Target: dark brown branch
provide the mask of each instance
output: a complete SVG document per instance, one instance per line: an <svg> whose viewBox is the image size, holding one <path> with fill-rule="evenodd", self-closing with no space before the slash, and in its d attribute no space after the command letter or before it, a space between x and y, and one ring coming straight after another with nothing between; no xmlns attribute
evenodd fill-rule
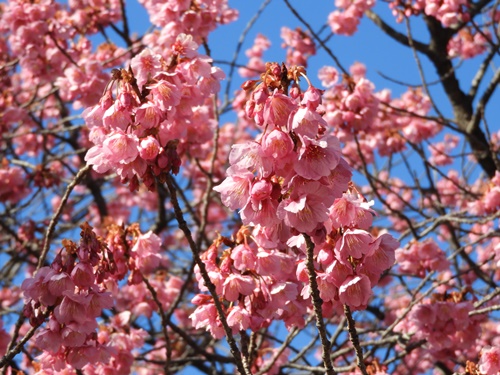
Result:
<svg viewBox="0 0 500 375"><path fill-rule="evenodd" d="M206 287L207 287L212 297L221 323L225 332L229 346L239 372L245 375L251 375L250 370L244 364L243 357L232 334L232 331L227 322L222 305L217 294L215 286L212 282L206 270L205 264L201 259L199 255L200 251L193 238L190 230L183 216L182 210L178 203L175 186L172 181L173 180L172 176L168 175L166 181L167 186L170 193L171 201L179 227L185 235L190 247L195 261L199 268Z"/></svg>
<svg viewBox="0 0 500 375"><path fill-rule="evenodd" d="M497 51L491 50L481 64L472 81L472 83L468 93L468 95L473 101L477 93L477 92L482 81L486 74L486 71L490 64L496 54L496 52Z"/></svg>
<svg viewBox="0 0 500 375"><path fill-rule="evenodd" d="M347 319L349 335L350 335L350 339L355 349L357 360L357 364L359 368L363 375L368 375L364 361L363 356L362 349L360 345L359 339L355 325L355 322L352 316L350 309L348 305L344 305L344 312Z"/></svg>
<svg viewBox="0 0 500 375"><path fill-rule="evenodd" d="M453 35L455 31L443 27L439 21L432 17L423 16L431 35L430 50L432 52L427 55L435 67L439 76L442 78L442 86L452 106L456 122L459 128L465 132L466 139L471 147L475 157L482 168L490 178L495 175L496 165L487 140L484 133L479 126L479 120L471 121L473 114L473 105L471 97L464 92L460 87L459 82L453 70L453 65L447 54L447 46L449 41Z"/></svg>
<svg viewBox="0 0 500 375"><path fill-rule="evenodd" d="M126 42L128 47L131 47L133 43L130 38L130 34L127 16L126 13L125 1L124 0L120 0L120 7L122 15L123 29L123 38L124 38Z"/></svg>
<svg viewBox="0 0 500 375"><path fill-rule="evenodd" d="M303 234L306 242L307 250L307 261L306 265L308 273L311 298L316 319L316 323L322 346L322 357L325 369L327 375L336 375L330 356L331 345L327 337L326 328L323 320L322 307L323 302L320 296L316 277L316 272L314 266L314 244L311 239L307 234Z"/></svg>
<svg viewBox="0 0 500 375"><path fill-rule="evenodd" d="M369 19L385 33L396 41L405 46L410 47L410 40L406 35L399 32L394 29L384 21L377 14L371 10L366 10L365 14ZM425 54L429 54L429 47L427 44L414 40L413 41L413 45L417 51Z"/></svg>

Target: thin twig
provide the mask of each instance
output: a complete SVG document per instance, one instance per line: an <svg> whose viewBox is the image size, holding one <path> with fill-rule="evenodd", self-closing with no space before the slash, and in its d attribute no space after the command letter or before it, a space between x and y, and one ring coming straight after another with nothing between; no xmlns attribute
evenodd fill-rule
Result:
<svg viewBox="0 0 500 375"><path fill-rule="evenodd" d="M265 9L269 4L272 0L264 0L256 13L249 21L240 36L234 52L232 60L230 64L230 68L229 72L224 96L224 101L226 104L229 100L230 89L234 73L234 70L236 66L236 61L240 52L245 39L248 33L260 16Z"/></svg>
<svg viewBox="0 0 500 375"><path fill-rule="evenodd" d="M50 314L54 308L49 308L43 315L43 319L39 319L39 323L31 328L19 342L5 355L0 359L0 368L4 367L7 363L11 361L14 356L21 352L24 346L33 336L38 328L42 325L45 320ZM4 371L1 372L4 373Z"/></svg>
<svg viewBox="0 0 500 375"><path fill-rule="evenodd" d="M308 30L314 38L334 61L338 68L347 76L349 76L349 72L344 68L340 61L330 48L326 45L324 41L317 35L309 24L300 14L290 3L289 0L284 0L285 3L290 10L294 15Z"/></svg>
<svg viewBox="0 0 500 375"><path fill-rule="evenodd" d="M85 167L81 168L74 178L72 182L68 185L59 205L50 222L45 235L43 248L38 261L37 270L41 268L45 261L49 248L50 244L50 240L57 224L65 206L73 189L81 180L90 169L90 165L86 165Z"/></svg>
<svg viewBox="0 0 500 375"><path fill-rule="evenodd" d="M171 370L169 370L171 359L171 349L170 340L168 336L167 327L168 326L165 313L161 303L158 298L156 291L153 287L149 282L145 276L142 276L142 279L153 298L158 308L160 316L162 329L165 340L166 360L164 364L164 371L165 375L169 375Z"/></svg>

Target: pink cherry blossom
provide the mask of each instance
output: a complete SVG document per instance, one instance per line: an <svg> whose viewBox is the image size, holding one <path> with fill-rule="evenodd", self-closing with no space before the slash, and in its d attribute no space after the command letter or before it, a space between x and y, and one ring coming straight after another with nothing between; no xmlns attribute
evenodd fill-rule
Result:
<svg viewBox="0 0 500 375"><path fill-rule="evenodd" d="M12 203L17 203L29 193L30 189L25 183L25 175L23 171L20 167L14 166L9 166L0 169L0 177L3 182L0 188L0 201L4 202L9 201Z"/></svg>
<svg viewBox="0 0 500 375"><path fill-rule="evenodd" d="M303 143L299 153L298 161L295 163L294 168L297 174L305 178L317 180L322 177L329 175L331 171L337 166L340 158L340 145L337 138L333 137L329 137L320 141L305 136L302 137Z"/></svg>
<svg viewBox="0 0 500 375"><path fill-rule="evenodd" d="M339 291L339 299L341 303L346 304L352 309L357 310L365 308L372 294L370 282L368 278L364 274L359 276L351 276L347 277L346 281L340 286Z"/></svg>
<svg viewBox="0 0 500 375"><path fill-rule="evenodd" d="M335 248L335 253L341 262L347 265L349 261L349 258L359 259L366 255L371 255L375 248L375 241L371 235L364 230L358 229L347 229L342 236L337 242Z"/></svg>
<svg viewBox="0 0 500 375"><path fill-rule="evenodd" d="M253 178L253 174L246 171L236 170L232 169L236 172L229 176L220 184L213 189L221 194L222 203L233 210L244 207L249 201L251 184Z"/></svg>
<svg viewBox="0 0 500 375"><path fill-rule="evenodd" d="M338 71L333 67L329 66L325 66L318 70L318 77L321 81L321 84L325 87L330 87L337 83L338 77Z"/></svg>
<svg viewBox="0 0 500 375"><path fill-rule="evenodd" d="M148 160L156 158L158 155L162 150L162 149L157 139L153 137L149 136L140 141L139 150L139 154L141 158Z"/></svg>
<svg viewBox="0 0 500 375"><path fill-rule="evenodd" d="M281 126L286 126L288 121L288 117L294 108L295 106L291 98L276 90L267 98L263 110L264 122L270 125Z"/></svg>
<svg viewBox="0 0 500 375"><path fill-rule="evenodd" d="M162 66L162 59L161 55L153 53L150 49L146 48L139 54L134 57L131 61L130 65L134 72L138 72L135 78L136 78L138 86L141 88L153 77L161 70Z"/></svg>
<svg viewBox="0 0 500 375"><path fill-rule="evenodd" d="M500 349L497 347L487 347L481 350L481 358L479 364L479 370L486 375L492 375L497 374L500 370Z"/></svg>
<svg viewBox="0 0 500 375"><path fill-rule="evenodd" d="M245 276L241 275L231 274L226 279L224 283L223 294L225 298L229 301L236 301L240 295L249 295L252 293L256 286L254 279L250 276Z"/></svg>

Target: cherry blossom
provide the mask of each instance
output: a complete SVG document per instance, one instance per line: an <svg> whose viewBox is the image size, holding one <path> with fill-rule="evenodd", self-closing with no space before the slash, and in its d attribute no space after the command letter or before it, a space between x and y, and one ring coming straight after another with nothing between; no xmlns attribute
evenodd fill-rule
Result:
<svg viewBox="0 0 500 375"><path fill-rule="evenodd" d="M0 367L2 373L93 375L101 374L232 373L251 374L312 373L365 375L450 373L476 375L500 373L499 305L500 245L498 230L500 203L500 134L494 106L498 85L498 6L490 1L438 0L345 1L316 4L292 1L231 4L226 0L141 0L134 4L118 0L8 0L0 5L0 308Z"/></svg>

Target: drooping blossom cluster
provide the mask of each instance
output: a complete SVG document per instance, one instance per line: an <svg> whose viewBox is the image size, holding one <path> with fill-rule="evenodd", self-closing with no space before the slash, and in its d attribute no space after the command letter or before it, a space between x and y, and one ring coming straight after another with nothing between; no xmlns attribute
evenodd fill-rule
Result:
<svg viewBox="0 0 500 375"><path fill-rule="evenodd" d="M470 18L468 11L468 7L469 5L467 0L426 0L424 11L426 15L434 17L441 22L443 26L447 27L454 26L461 22L467 22Z"/></svg>
<svg viewBox="0 0 500 375"><path fill-rule="evenodd" d="M436 142L428 147L431 155L429 161L434 165L440 166L447 165L451 164L453 160L452 155L452 151L458 146L459 142L459 138L456 136L450 134L446 134L443 142Z"/></svg>
<svg viewBox="0 0 500 375"><path fill-rule="evenodd" d="M98 32L100 28L104 27L121 19L122 15L122 11L119 0L108 0L105 7L100 7L98 13L96 10L97 3L93 0L69 0L68 4L70 8L70 21L82 32L90 34Z"/></svg>
<svg viewBox="0 0 500 375"><path fill-rule="evenodd" d="M98 272L106 272L102 264L99 270L94 269L100 261L103 251L101 243L95 238L90 227L82 227L82 241L78 246L70 241L65 243L66 250L64 254L60 253L50 266L40 268L33 277L25 280L22 285L23 292L27 301L24 313L29 319L32 326L39 326L48 315L49 319L45 327L39 330L34 343L44 350L44 366L56 370L61 370L66 367L66 363L78 369L90 362L101 361L107 357L106 350L99 345L95 337L97 326L96 318L100 316L103 309L112 308L113 302L110 293L105 291L100 284ZM74 262L78 258L79 262Z"/></svg>
<svg viewBox="0 0 500 375"><path fill-rule="evenodd" d="M13 54L17 56L22 67L21 74L22 79L28 82L32 81L40 85L51 82L54 76L64 80L64 76L75 85L82 84L87 95L97 100L96 93L86 86L90 84L104 87L103 73L99 63L105 61L94 58L98 55L103 55L103 48L94 55L91 52L89 39L83 37L74 42L78 29L80 33L96 33L98 29L118 20L121 16L120 2L116 0L107 2L106 10L97 10L90 0L74 1L69 1L66 7L54 1L48 0L33 2L21 0L8 1L0 25L0 31L5 32L9 30L9 44ZM121 51L115 46L107 45L113 51ZM80 91L75 87L67 87L75 92ZM85 105L90 105L91 101L84 100ZM98 87L92 86L97 91Z"/></svg>
<svg viewBox="0 0 500 375"><path fill-rule="evenodd" d="M61 28L56 26L58 22L56 15L60 9L60 5L54 1L46 0L38 2L27 2L19 0L9 3L5 9L0 26L0 31L4 33L8 30L12 31L9 36L9 44L12 51L20 60L23 74L35 77L37 82L43 82L50 75L57 75L61 72L62 64L58 64L66 59L57 47L57 43L58 39L65 39L60 36ZM53 62L52 64L46 64L47 60ZM51 34L48 32L52 28Z"/></svg>
<svg viewBox="0 0 500 375"><path fill-rule="evenodd" d="M474 201L467 204L472 213L479 215L490 214L497 212L500 208L500 172L497 171L495 175L487 186L483 186L482 189L480 198Z"/></svg>
<svg viewBox="0 0 500 375"><path fill-rule="evenodd" d="M0 109L2 116L0 127L2 134L10 134L0 141L3 153L5 147L11 147L16 156L32 158L29 166L24 169L34 177L27 179L38 188L52 188L68 175L65 167L79 168L82 161L78 158L69 158L62 164L55 158L39 158L48 149L55 153L60 153L64 147L51 133L63 132L65 128L72 126L68 107L64 103L70 103L76 109L95 104L98 100L106 84L108 75L102 70L125 60L125 50L112 43L104 43L96 49L84 33L93 33L121 17L120 1L107 1L107 10L97 10L98 3L90 1L70 1L63 4L56 1L38 1L14 0L2 3L0 22L0 32L3 36L0 51L2 94ZM72 147L76 149L80 146L75 142ZM48 134L41 134L42 127Z"/></svg>
<svg viewBox="0 0 500 375"><path fill-rule="evenodd" d="M9 165L6 159L2 159L0 166L0 177L2 184L0 187L0 202L9 202L13 204L18 202L28 194L30 190L26 183L25 173L21 167Z"/></svg>
<svg viewBox="0 0 500 375"><path fill-rule="evenodd" d="M469 28L463 28L448 42L448 53L450 57L458 57L462 59L469 59L481 54L486 51L489 45L488 41L491 37L489 30L486 29L479 31Z"/></svg>
<svg viewBox="0 0 500 375"><path fill-rule="evenodd" d="M398 243L390 234L382 232L377 236L368 231L371 226L374 212L369 208L373 202L367 202L352 185L341 198L337 198L334 203L329 209L329 219L326 225L328 234L326 243L321 246L317 259L320 266L318 270L318 285L321 299L334 301L338 298L340 302L347 305L354 310L365 309L372 295L372 290L379 282L383 272L394 264L394 251L398 247ZM299 265L302 270L302 281L306 282L305 275L305 264Z"/></svg>
<svg viewBox="0 0 500 375"><path fill-rule="evenodd" d="M433 239L429 239L419 242L415 241L410 244L407 249L396 249L396 261L401 271L406 274L420 277L424 277L427 272L436 271L445 271L449 269L449 262L446 258L446 254L441 250Z"/></svg>
<svg viewBox="0 0 500 375"><path fill-rule="evenodd" d="M232 329L234 333L249 329L255 331L268 326L275 320L283 320L288 327L304 325L303 316L307 310L308 302L299 296L300 286L295 274L295 257L293 252L287 253L261 248L249 240L248 234L243 230L240 235L242 242L233 242L228 239L218 238L202 256L207 271L218 295L231 305L226 309L227 323ZM224 337L224 331L216 311L215 304L210 296L203 294L199 294L191 301L198 307L191 315L194 328L204 328L217 338ZM195 270L201 292L207 291L198 267ZM224 248L224 242L231 246Z"/></svg>
<svg viewBox="0 0 500 375"><path fill-rule="evenodd" d="M299 77L307 79L303 68L269 63L260 83L248 82L244 86L250 93L246 106L246 114L265 130L256 140L233 145L229 158L228 177L214 189L221 193L221 200L231 210L238 210L243 224L254 228L252 237L257 246L249 244L247 239L228 244L221 256L218 251L222 241L216 242L203 256L207 271L218 292L231 305L228 315L228 324L236 330L254 329L275 319L283 319L288 326L301 326L310 301L310 289L305 257L307 247L304 235L312 238L315 244L315 256L318 287L326 312L341 311L343 303L355 309L365 309L382 272L394 264L394 251L399 244L388 233L375 236L368 232L374 212L350 182L351 178L350 168L342 157L338 139L328 131L328 126L317 110L321 102L321 92L310 85L303 93L298 85ZM225 334L215 312L215 306L210 296L199 294L193 301L198 307L191 316L197 328L206 327L216 338ZM198 270L201 291L206 291Z"/></svg>
<svg viewBox="0 0 500 375"><path fill-rule="evenodd" d="M151 23L159 28L146 36L143 42L147 45L154 46L154 53L165 53L164 47L169 46L174 42L177 35L182 34L189 34L193 36L194 40L197 44L201 44L206 41L209 34L212 31L218 26L232 22L236 20L238 16L238 10L228 7L228 0L170 0L166 1L144 0L139 1L145 8L149 15Z"/></svg>
<svg viewBox="0 0 500 375"><path fill-rule="evenodd" d="M130 190L135 190L142 180L149 189L154 189L156 177L162 179L166 172L178 173L181 162L178 153L190 148L194 144L200 144L211 139L214 125L210 114L203 105L208 98L220 88L219 82L223 77L222 71L210 65L211 59L197 52L198 46L189 35L180 34L171 47L173 54L169 62L161 56L146 49L131 60L130 69L114 70L112 79L99 103L85 111L83 116L90 130L89 138L95 145L88 152L85 159L100 174L111 170L117 173L123 182L130 182ZM117 96L113 97L113 85L117 88Z"/></svg>
<svg viewBox="0 0 500 375"><path fill-rule="evenodd" d="M263 53L269 48L271 44L269 39L264 35L259 33L255 38L253 46L245 51L245 53L249 60L245 67L238 68L238 73L245 78L251 78L259 75L265 71L265 64L263 60Z"/></svg>
<svg viewBox="0 0 500 375"><path fill-rule="evenodd" d="M410 89L399 98L391 100L387 97L383 97L382 101L386 102L390 105L386 112L392 114L392 119L401 130L404 137L411 142L418 143L430 138L438 133L443 128L440 124L427 117L432 107L431 99L423 93L421 89ZM395 109L390 110L391 107ZM383 125L387 126L387 123Z"/></svg>
<svg viewBox="0 0 500 375"><path fill-rule="evenodd" d="M251 95L246 104L247 115L255 120L258 125L265 126L266 130L257 140L234 145L229 156L230 167L227 172L228 177L215 189L221 193L223 203L231 209L241 209L242 222L247 225L259 225L267 227L280 225L282 221L289 227L305 233L312 234L322 227L327 218L327 209L347 188L351 173L348 166L341 157L339 140L325 132L327 124L316 110L321 101L321 91L311 86L302 94L296 84L290 87L290 96L287 95L288 88L281 84L282 79L292 81L291 77L295 74L295 81L303 71L295 66L288 74L286 67L274 63L268 65L268 70L263 75L265 81L254 87L250 87Z"/></svg>
<svg viewBox="0 0 500 375"><path fill-rule="evenodd" d="M307 62L308 58L316 54L316 47L313 40L309 34L298 27L294 30L287 27L281 27L281 37L283 40L282 47L286 49L286 63L289 67L294 65L307 67Z"/></svg>
<svg viewBox="0 0 500 375"><path fill-rule="evenodd" d="M466 0L413 0L395 0L390 3L390 6L397 21L400 22L406 17L415 16L424 13L425 15L434 17L441 22L443 26L448 27L456 26L459 22L466 22L470 19L469 10L469 2Z"/></svg>
<svg viewBox="0 0 500 375"><path fill-rule="evenodd" d="M99 100L109 80L109 75L105 72L103 68L111 68L125 61L126 54L124 49L111 44L102 45L93 54L91 41L82 37L73 47L75 51L74 55L79 57L78 64L69 64L62 75L57 78L56 83L62 100L73 101L73 109L79 109L95 105Z"/></svg>
<svg viewBox="0 0 500 375"><path fill-rule="evenodd" d="M349 36L354 34L357 30L360 20L363 16L364 12L372 8L375 4L375 0L359 0L355 1L335 0L335 6L340 9L330 13L327 21L331 29L334 34L345 35Z"/></svg>
<svg viewBox="0 0 500 375"><path fill-rule="evenodd" d="M480 316L472 316L468 314L474 310L472 302L464 298L465 293L453 292L449 295L445 294L436 294L432 299L420 304L413 308L408 316L394 328L398 332L403 332L411 335L414 340L426 339L426 350L433 358L448 361L450 353L457 352L466 352L469 350L473 350L475 342L481 332L481 327L480 323L483 318Z"/></svg>
<svg viewBox="0 0 500 375"><path fill-rule="evenodd" d="M337 129L347 129L345 133L349 134L353 131L367 130L371 127L377 114L379 101L374 94L374 85L364 77L364 71L358 71L359 66L354 65L352 71L358 73L346 78L346 81L331 85L334 80L328 80L330 87L324 92L325 119L329 125ZM333 78L338 77L333 68L329 66L329 73Z"/></svg>
<svg viewBox="0 0 500 375"><path fill-rule="evenodd" d="M40 366L50 371L62 371L68 365L78 370L88 365L105 366L109 362L117 361L119 344L115 342L118 338L112 331L104 335L95 331L99 328L97 320L104 310L114 306L112 293L108 289L129 274L129 283L138 283L142 281L142 275L151 272L160 265L160 239L152 233L141 234L137 227L131 226L127 231L133 238L124 242L123 236L128 235L117 226L111 228L106 240L97 236L88 224L82 225L81 240L79 244L67 240L63 241L64 249L60 251L50 266L41 267L34 276L25 280L21 286L26 300L24 311L32 326L39 326L48 318L44 326L38 330L34 343L44 353L38 358ZM136 332L139 336L139 342L131 346L141 346L145 334ZM121 345L123 351L130 356L130 350ZM125 367L123 371L128 371L130 367Z"/></svg>
<svg viewBox="0 0 500 375"><path fill-rule="evenodd" d="M325 112L324 117L328 124L333 127L336 135L344 145L343 152L353 165L371 164L375 159L375 152L382 156L388 156L407 149L407 141L419 143L436 135L443 128L437 122L426 118L431 109L431 101L419 89L411 89L404 93L400 98L392 99L389 91L374 92L374 85L365 77L366 69L362 64L356 63L350 67L351 76L344 78L341 82L337 82L339 75L334 67L323 67L320 71L319 77L326 88L324 95L323 105ZM433 151L439 152L439 147ZM449 147L453 145L450 141Z"/></svg>

